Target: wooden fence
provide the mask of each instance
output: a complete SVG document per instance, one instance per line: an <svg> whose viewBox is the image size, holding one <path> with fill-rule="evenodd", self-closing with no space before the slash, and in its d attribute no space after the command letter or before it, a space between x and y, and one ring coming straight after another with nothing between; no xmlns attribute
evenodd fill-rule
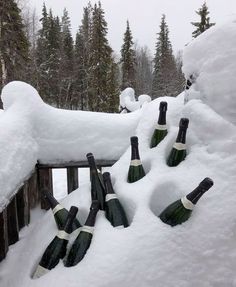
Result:
<svg viewBox="0 0 236 287"><path fill-rule="evenodd" d="M30 210L35 207L40 203L42 209L49 209L49 205L44 199L42 195L42 190L46 190L53 194L53 190L52 169L59 168L67 168L67 190L68 194L79 187L78 168L88 168L88 161L80 161L78 162L70 162L57 164L49 163L42 163L38 162L35 169L29 177L15 193L13 190L13 195L8 205L0 213L0 262L6 257L9 245L16 243L19 239L19 230L30 223ZM96 160L97 167L99 168L112 166L117 160Z"/></svg>

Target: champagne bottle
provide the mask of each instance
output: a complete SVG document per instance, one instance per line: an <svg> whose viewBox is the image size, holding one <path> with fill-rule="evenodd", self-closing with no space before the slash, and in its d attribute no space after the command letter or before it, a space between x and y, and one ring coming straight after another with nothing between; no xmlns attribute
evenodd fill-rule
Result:
<svg viewBox="0 0 236 287"><path fill-rule="evenodd" d="M101 175L99 176L94 157L92 153L88 153L86 156L90 167L90 172L91 190L91 194L92 200L98 200L100 204L100 209L103 210L104 210L105 198L104 200L105 193L104 186L102 181L102 177Z"/></svg>
<svg viewBox="0 0 236 287"><path fill-rule="evenodd" d="M39 278L40 277L47 273L52 269L59 263L60 259L64 258L66 254L66 249L69 239L69 234L71 233L72 225L73 222L78 211L78 207L72 206L69 211L67 217L63 230L59 230L57 235L51 242L46 249L33 275L33 279Z"/></svg>
<svg viewBox="0 0 236 287"><path fill-rule="evenodd" d="M157 146L164 138L167 134L166 118L167 106L167 102L163 101L161 101L159 107L159 116L157 124L154 132L152 136L150 147L152 148Z"/></svg>
<svg viewBox="0 0 236 287"><path fill-rule="evenodd" d="M89 214L86 220L85 224L82 228L79 234L73 243L64 264L67 267L74 266L80 262L82 260L90 246L92 240L94 227L97 213L99 209L100 204L98 200L93 200L91 205Z"/></svg>
<svg viewBox="0 0 236 287"><path fill-rule="evenodd" d="M174 226L182 223L189 219L190 216L195 205L204 193L208 190L213 186L213 181L209 178L205 178L199 185L199 186L186 196L174 202L165 208L159 216L162 221L167 224Z"/></svg>
<svg viewBox="0 0 236 287"><path fill-rule="evenodd" d="M134 136L130 138L131 142L131 160L129 169L128 174L128 182L131 183L138 181L140 179L145 176L145 172L141 162L140 159L138 145L138 137L136 136Z"/></svg>
<svg viewBox="0 0 236 287"><path fill-rule="evenodd" d="M104 174L103 172L103 178L105 186L106 195L105 200L105 213L106 217L110 222L113 226L117 228L128 227L128 221L124 210L113 189L109 172L105 172Z"/></svg>
<svg viewBox="0 0 236 287"><path fill-rule="evenodd" d="M68 210L61 205L50 192L49 192L45 190L43 192L44 196L47 200L51 208L54 215L54 218L56 222L58 229L61 230L63 229L68 215ZM82 227L82 226L77 218L75 218L72 225L72 231L74 231Z"/></svg>
<svg viewBox="0 0 236 287"><path fill-rule="evenodd" d="M179 127L179 131L177 136L176 141L167 159L167 165L171 167L176 166L182 161L184 160L187 154L186 151L186 144L185 146L186 140L186 134L189 122L189 119L185 118L181 118L180 120Z"/></svg>

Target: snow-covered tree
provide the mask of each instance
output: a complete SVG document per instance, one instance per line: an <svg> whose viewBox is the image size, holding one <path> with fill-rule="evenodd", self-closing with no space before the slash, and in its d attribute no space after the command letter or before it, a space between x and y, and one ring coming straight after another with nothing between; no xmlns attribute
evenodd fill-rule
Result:
<svg viewBox="0 0 236 287"><path fill-rule="evenodd" d="M135 52L133 46L133 39L129 24L128 20L125 34L124 35L124 41L121 50L121 57L120 61L121 67L122 80L121 87L122 90L128 87L131 87L135 89L136 85L135 81L136 65Z"/></svg>
<svg viewBox="0 0 236 287"><path fill-rule="evenodd" d="M13 0L1 0L0 3L0 68L0 89L8 82L14 80L25 80L26 71L28 66L29 58L29 42L26 36L24 29L23 21L17 3Z"/></svg>
<svg viewBox="0 0 236 287"><path fill-rule="evenodd" d="M39 90L41 96L49 103L56 106L60 106L60 100L58 96L60 91L59 92L60 76L60 58L61 32L60 21L58 17L53 17L51 9L48 14L45 4L43 6L42 17L40 20L42 24L42 27L39 31L39 35L37 43L37 63Z"/></svg>
<svg viewBox="0 0 236 287"><path fill-rule="evenodd" d="M112 70L111 68L113 64L112 55L112 50L108 42L107 37L107 23L104 17L104 12L101 6L100 2L94 5L93 11L91 35L90 46L90 56L89 63L90 67L89 76L89 109L93 111L109 111L109 101L112 101L113 93L110 89L109 82L110 74L109 74Z"/></svg>
<svg viewBox="0 0 236 287"><path fill-rule="evenodd" d="M140 47L136 45L135 49L136 67L136 93L137 95L146 94L151 94L152 80L152 61L151 57L150 52L147 46L143 47Z"/></svg>
<svg viewBox="0 0 236 287"><path fill-rule="evenodd" d="M155 98L163 96L175 96L178 94L177 87L177 69L175 59L173 55L172 46L169 37L169 31L168 26L166 22L165 15L163 15L161 21L160 28L160 32L158 33L158 37L156 47L156 51L154 61L153 81L152 84L152 98Z"/></svg>
<svg viewBox="0 0 236 287"><path fill-rule="evenodd" d="M77 99L78 108L85 110L89 110L88 101L89 82L90 72L90 41L91 36L92 18L92 7L90 3L84 9L83 20L82 18L82 23L76 35L75 48L75 56L74 79L74 99Z"/></svg>
<svg viewBox="0 0 236 287"><path fill-rule="evenodd" d="M202 6L195 12L201 17L200 22L191 22L192 25L196 27L196 29L192 34L193 37L195 38L208 29L214 25L216 24L214 23L210 23L210 17L207 15L211 12L208 11L208 8L205 1Z"/></svg>
<svg viewBox="0 0 236 287"><path fill-rule="evenodd" d="M61 33L60 38L61 36L60 51L60 92L59 94L60 98L60 102L59 106L67 107L71 109L76 105L77 99L73 99L73 84L74 62L74 48L73 39L71 33L71 25L69 16L68 12L65 8L63 14L61 25Z"/></svg>

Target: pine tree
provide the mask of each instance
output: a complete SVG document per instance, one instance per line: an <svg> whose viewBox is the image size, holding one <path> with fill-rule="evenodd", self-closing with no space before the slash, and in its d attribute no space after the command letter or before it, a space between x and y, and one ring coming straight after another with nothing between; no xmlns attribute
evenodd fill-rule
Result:
<svg viewBox="0 0 236 287"><path fill-rule="evenodd" d="M144 47L140 47L136 46L135 49L136 64L137 62L136 71L136 93L137 95L146 94L150 95L151 94L152 80L152 60L150 54L150 52L146 46Z"/></svg>
<svg viewBox="0 0 236 287"><path fill-rule="evenodd" d="M127 20L127 25L125 34L124 35L124 41L121 50L121 60L120 58L121 68L122 77L121 90L122 90L128 87L131 87L135 89L136 85L135 80L136 65L135 52L133 48L133 39L131 31L129 26L129 22Z"/></svg>
<svg viewBox="0 0 236 287"><path fill-rule="evenodd" d="M0 90L7 82L14 80L25 80L25 76L27 67L27 64L29 60L29 42L25 34L22 18L17 3L13 0L1 0L0 3Z"/></svg>
<svg viewBox="0 0 236 287"><path fill-rule="evenodd" d="M196 29L192 34L193 37L195 38L199 36L202 33L211 27L215 25L215 23L210 23L210 17L207 17L210 12L208 10L208 6L207 8L206 2L204 2L201 8L199 8L196 12L200 17L201 18L200 22L191 22L192 25L196 27Z"/></svg>
<svg viewBox="0 0 236 287"><path fill-rule="evenodd" d="M92 21L92 27L90 45L91 48L90 53L89 66L90 64L89 81L89 100L88 98L89 105L89 109L93 111L107 111L107 107L111 96L109 93L109 87L107 81L109 77L109 73L111 70L112 56L112 50L110 46L106 37L107 35L107 22L105 21L103 8L102 10L101 6L100 2L94 5Z"/></svg>
<svg viewBox="0 0 236 287"><path fill-rule="evenodd" d="M177 86L177 69L175 61L172 50L172 46L169 37L169 31L168 26L165 19L165 15L163 15L161 21L160 30L156 46L156 52L154 60L153 82L152 83L152 97L155 98L163 96L174 96L178 95Z"/></svg>
<svg viewBox="0 0 236 287"><path fill-rule="evenodd" d="M60 58L60 93L59 91L60 101L59 106L70 108L70 109L77 108L77 99L73 97L73 84L74 62L74 48L73 39L71 33L71 25L69 16L68 12L65 8L63 14L61 25L61 36L60 53L61 51Z"/></svg>
<svg viewBox="0 0 236 287"><path fill-rule="evenodd" d="M60 70L60 52L61 34L60 21L58 17L54 17L51 10L47 14L47 10L45 4L43 6L42 17L40 20L42 24L42 27L39 31L39 35L37 43L36 55L37 59L38 80L39 84L38 90L45 101L55 106L60 106L60 101L58 95L59 95L60 75L59 68Z"/></svg>
<svg viewBox="0 0 236 287"><path fill-rule="evenodd" d="M89 67L90 59L90 40L91 36L92 16L92 8L90 3L84 8L84 12L81 27L80 25L79 30L76 35L75 48L75 58L74 81L74 96L78 101L78 108L85 110L89 110L88 103L89 80L90 76L90 65Z"/></svg>

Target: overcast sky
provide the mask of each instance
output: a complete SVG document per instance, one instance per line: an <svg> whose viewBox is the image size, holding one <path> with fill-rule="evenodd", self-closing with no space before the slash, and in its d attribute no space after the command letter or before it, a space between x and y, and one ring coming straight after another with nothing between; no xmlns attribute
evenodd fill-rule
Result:
<svg viewBox="0 0 236 287"><path fill-rule="evenodd" d="M147 45L154 54L156 41L162 13L166 14L166 19L170 32L170 39L175 52L182 49L187 42L191 41L191 34L194 28L189 22L199 20L199 16L194 12L203 4L204 0L101 0L102 7L105 12L105 18L108 23L108 39L114 51L119 53L123 40L123 35L125 31L127 18L129 20L131 30L133 35L133 39L143 46ZM52 8L53 14L61 17L64 7L69 11L69 15L71 19L72 31L74 36L80 24L83 13L83 9L87 4L88 0L28 0L32 7L35 7L39 15L41 15L42 6L44 1L48 9ZM236 17L236 0L206 0L210 13L211 22L221 23L229 18ZM91 0L91 4L98 2Z"/></svg>

